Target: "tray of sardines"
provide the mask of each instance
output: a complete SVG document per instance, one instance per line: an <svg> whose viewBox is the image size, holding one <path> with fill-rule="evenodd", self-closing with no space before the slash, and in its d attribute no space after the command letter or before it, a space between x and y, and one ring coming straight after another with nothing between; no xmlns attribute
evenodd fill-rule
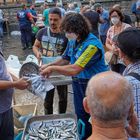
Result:
<svg viewBox="0 0 140 140"><path fill-rule="evenodd" d="M27 122L23 132L22 139L23 140L79 140L78 132L77 127L77 122L76 115L72 114L57 114L52 115L40 116L35 116L29 119Z"/></svg>

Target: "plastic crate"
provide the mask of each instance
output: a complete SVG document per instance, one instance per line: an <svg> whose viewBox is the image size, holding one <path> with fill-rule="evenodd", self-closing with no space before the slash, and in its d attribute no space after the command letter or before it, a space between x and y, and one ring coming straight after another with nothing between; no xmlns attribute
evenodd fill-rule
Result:
<svg viewBox="0 0 140 140"><path fill-rule="evenodd" d="M13 112L14 122L14 126L15 134L17 134L23 130L24 128L24 124L20 121L19 120L16 114L18 113L18 115L23 116L31 114L33 116L37 115L37 104L26 104L22 105L18 104L16 105L14 105L13 108Z"/></svg>

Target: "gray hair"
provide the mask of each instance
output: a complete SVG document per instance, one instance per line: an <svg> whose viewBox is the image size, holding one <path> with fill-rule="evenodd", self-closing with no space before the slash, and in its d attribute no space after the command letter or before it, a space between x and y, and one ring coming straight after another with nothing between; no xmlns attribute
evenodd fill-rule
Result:
<svg viewBox="0 0 140 140"><path fill-rule="evenodd" d="M113 78L121 78L122 81L123 79L123 86L121 86L119 97L117 97L117 101L109 106L101 99L100 98L98 94L99 92L94 89L95 86L93 86L93 80L90 80L90 82L88 84L86 92L86 95L89 96L88 101L88 105L91 110L91 116L92 116L96 119L105 122L116 121L125 120L128 115L128 113L130 109L131 104L133 100L132 90L130 84L127 82L128 81L121 76L122 75L116 74L115 73L116 77L113 76ZM108 83L105 84L109 86L111 85L111 82L109 80ZM114 89L114 92L108 94L112 95L110 94L115 94L115 91L116 89ZM107 100L107 95L106 97L102 97L106 100ZM105 91L104 94L105 94L110 91ZM118 95L117 93L116 97ZM117 88L117 86L115 87ZM115 80L114 81L115 83Z"/></svg>

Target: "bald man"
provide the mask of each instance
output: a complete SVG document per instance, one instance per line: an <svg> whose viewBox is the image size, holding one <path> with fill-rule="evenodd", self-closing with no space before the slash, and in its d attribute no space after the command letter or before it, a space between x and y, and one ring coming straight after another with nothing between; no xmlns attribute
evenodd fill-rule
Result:
<svg viewBox="0 0 140 140"><path fill-rule="evenodd" d="M110 72L106 72L98 74L91 79L88 84L86 92L86 96L84 99L83 104L86 112L90 113L91 117L92 128L92 132L95 132L87 139L90 140L110 140L114 139L121 140L126 140L128 139L127 134L125 128L128 116L130 113L132 117L134 114L132 107L133 97L131 87L129 83L120 75L114 72L108 71Z"/></svg>

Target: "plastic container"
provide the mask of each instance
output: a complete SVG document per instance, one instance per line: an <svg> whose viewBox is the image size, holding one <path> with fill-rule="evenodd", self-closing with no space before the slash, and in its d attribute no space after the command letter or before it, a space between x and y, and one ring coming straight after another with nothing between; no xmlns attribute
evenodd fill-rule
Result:
<svg viewBox="0 0 140 140"><path fill-rule="evenodd" d="M68 114L57 114L42 116L35 116L29 119L27 122L23 132L22 139L23 140L29 136L29 130L31 130L31 128L38 130L44 130L41 128L45 127L44 128L48 127L52 127L52 125L58 129L60 128L61 131L61 125L62 125L67 128L64 129L68 129L69 128L65 126L67 126L66 121L70 121L73 122L73 127L70 127L69 130L70 131L75 134L75 138L72 139L77 140L79 140L77 128L77 118L75 114L70 114L70 113ZM55 138L53 138L50 135L50 139L53 139ZM46 132L47 133L49 130L46 131ZM62 131L59 132L62 133ZM55 137L55 135L53 136ZM63 123L60 123L61 122Z"/></svg>
<svg viewBox="0 0 140 140"><path fill-rule="evenodd" d="M61 58L61 56L53 57L48 57L42 56L41 60L42 58L42 63L45 64L51 63Z"/></svg>

